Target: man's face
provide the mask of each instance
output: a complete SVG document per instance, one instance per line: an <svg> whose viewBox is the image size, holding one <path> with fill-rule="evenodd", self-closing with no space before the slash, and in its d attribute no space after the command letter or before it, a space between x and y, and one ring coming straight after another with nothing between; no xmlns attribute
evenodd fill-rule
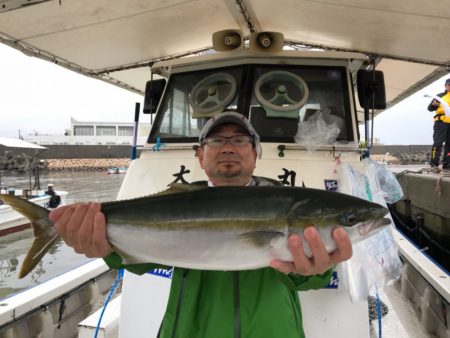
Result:
<svg viewBox="0 0 450 338"><path fill-rule="evenodd" d="M234 146L227 142L223 146L215 147L206 144L198 150L198 156L200 164L210 180L215 186L228 185L234 185L238 186L247 184L250 180L254 170L257 156L256 151L251 143L239 146ZM238 125L232 124L225 124L219 126L210 133L207 137L216 136L229 137L237 135L248 135L247 131Z"/></svg>
<svg viewBox="0 0 450 338"><path fill-rule="evenodd" d="M446 84L445 85L445 90L448 92L450 92L450 83Z"/></svg>

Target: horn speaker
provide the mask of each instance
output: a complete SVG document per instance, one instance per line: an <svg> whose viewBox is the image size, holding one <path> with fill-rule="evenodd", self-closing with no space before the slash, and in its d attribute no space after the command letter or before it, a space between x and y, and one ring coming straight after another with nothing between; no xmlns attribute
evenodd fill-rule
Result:
<svg viewBox="0 0 450 338"><path fill-rule="evenodd" d="M237 29L227 29L229 30L224 30L213 33L212 37L213 47L216 51L231 51L236 50L243 49L244 43L242 31Z"/></svg>
<svg viewBox="0 0 450 338"><path fill-rule="evenodd" d="M284 42L284 37L282 33L276 32L258 32L256 33L252 33L249 38L249 48L251 52L278 52L282 50Z"/></svg>

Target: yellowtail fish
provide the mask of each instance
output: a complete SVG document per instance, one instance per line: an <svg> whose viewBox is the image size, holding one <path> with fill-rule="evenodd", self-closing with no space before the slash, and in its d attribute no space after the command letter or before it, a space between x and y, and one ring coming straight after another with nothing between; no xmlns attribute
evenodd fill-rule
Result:
<svg viewBox="0 0 450 338"><path fill-rule="evenodd" d="M302 237L305 252L309 257L312 253L303 238L303 229L309 226L316 227L328 252L335 250L335 244L331 237L331 230L338 225L344 226L353 243L362 240L389 224L390 220L384 217L388 211L385 207L350 195L316 189L279 186L225 187L210 188L206 186L177 184L160 193L140 198L101 203L101 208L106 218L108 239L116 253L120 254L125 264L154 263L187 268L210 270L246 270L268 266L272 259L293 260L287 245L288 235L297 234ZM48 218L49 210L22 199L7 195L0 195L0 199L28 218L31 222L35 239L21 267L19 278L24 277L32 270L58 238L52 223Z"/></svg>

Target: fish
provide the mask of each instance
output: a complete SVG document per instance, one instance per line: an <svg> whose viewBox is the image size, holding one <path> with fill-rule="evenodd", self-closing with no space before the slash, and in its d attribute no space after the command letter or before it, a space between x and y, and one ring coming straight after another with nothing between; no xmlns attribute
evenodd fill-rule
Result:
<svg viewBox="0 0 450 338"><path fill-rule="evenodd" d="M310 225L317 229L327 251L331 252L337 248L331 236L331 230L339 224L347 231L353 243L363 240L390 224L389 218L383 217L389 212L384 206L351 195L311 188L280 186L253 186L241 187L235 186L209 187L192 184L174 184L164 191L143 197L101 203L101 209L105 216L107 237L114 251L121 256L124 264L153 263L186 268L208 270L246 270L267 267L274 258L292 262L292 256L288 248L288 237L292 234L297 234L302 238L305 254L311 258L311 251L303 237L303 230ZM45 254L59 239L52 222L48 216L50 211L29 201L9 195L0 195L1 199L30 220L35 238L21 266L19 278L26 276L39 262Z"/></svg>

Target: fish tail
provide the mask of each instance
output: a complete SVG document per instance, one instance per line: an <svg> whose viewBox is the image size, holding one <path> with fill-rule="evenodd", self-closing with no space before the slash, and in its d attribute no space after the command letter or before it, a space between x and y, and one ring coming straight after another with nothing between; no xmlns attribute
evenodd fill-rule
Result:
<svg viewBox="0 0 450 338"><path fill-rule="evenodd" d="M46 253L57 241L59 237L55 231L52 223L48 216L50 211L38 205L21 198L9 195L0 194L0 199L9 205L15 210L23 215L30 220L34 236L33 242L21 266L18 278L22 278L32 271Z"/></svg>

